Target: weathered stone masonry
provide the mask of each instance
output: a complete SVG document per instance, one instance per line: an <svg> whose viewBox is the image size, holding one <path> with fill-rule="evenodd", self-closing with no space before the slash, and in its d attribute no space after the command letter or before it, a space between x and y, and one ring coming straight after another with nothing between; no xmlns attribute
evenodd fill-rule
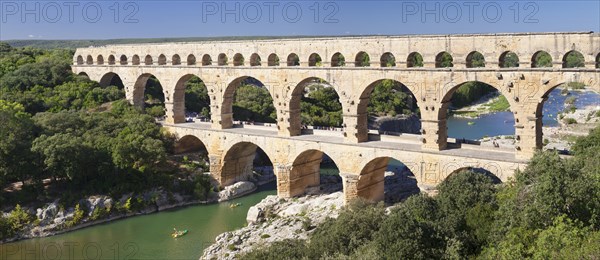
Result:
<svg viewBox="0 0 600 260"><path fill-rule="evenodd" d="M542 106L549 92L557 86L572 81L583 82L600 92L600 35L592 33L537 33L531 34L446 35L418 36L393 36L293 39L273 40L121 45L81 48L75 52L73 70L77 74L83 73L105 86L117 74L125 84L127 100L142 107L145 84L150 76L155 76L164 88L168 128L182 137L192 134L206 145L211 163L211 171L222 184L226 184L248 172L256 145L265 150L274 163L279 183L278 191L281 196L294 196L302 194L305 188L319 184L316 174L321 151L333 157L343 175L345 192L348 198L359 196L375 200L383 197L383 171L389 158L395 158L410 166L421 184L436 184L456 169L476 165L499 169L488 169L502 178L510 177L514 169L522 167L535 151L542 148ZM471 81L480 81L495 87L508 99L515 118L516 149L510 162L496 159L466 158L448 152L446 113L452 93L462 84ZM366 148L369 144L377 146L377 142L369 141L366 108L375 83L384 79L396 80L406 85L415 96L421 112L422 138L419 152L409 152L401 148ZM343 109L343 121L344 131L340 133L340 142L326 144L301 138L300 101L304 82L316 78L326 80L338 92ZM277 110L277 135L255 136L227 130L233 127L232 107L233 95L240 81L250 76L261 81L270 92ZM212 129L190 129L181 124L185 121L184 100L185 82L195 75L202 79L207 86L211 102ZM581 53L586 61L583 68L563 68L563 59L571 50ZM551 55L554 65L550 68L534 68L532 61L542 51ZM519 56L519 68L502 68L502 58L510 51ZM436 60L443 51L453 56L453 68L438 68ZM470 68L470 56L476 51L484 55L485 62L484 68ZM418 52L423 58L424 67L414 67L408 58ZM392 55L396 63L389 68L385 61ZM369 56L370 64L363 64L364 54ZM344 57L345 65L340 64L340 56Z"/></svg>

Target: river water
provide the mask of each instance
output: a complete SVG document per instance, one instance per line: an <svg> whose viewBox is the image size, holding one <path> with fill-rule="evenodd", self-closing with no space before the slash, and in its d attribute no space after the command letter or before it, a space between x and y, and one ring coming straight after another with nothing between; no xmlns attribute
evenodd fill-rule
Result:
<svg viewBox="0 0 600 260"><path fill-rule="evenodd" d="M110 222L55 236L25 240L0 246L0 259L149 259L197 259L201 256L204 249L214 242L215 237L224 232L237 229L245 225L248 209L259 202L267 196L276 194L275 182L261 186L258 191L250 195L224 203L205 205L198 205ZM170 236L174 228L190 230L185 236L175 239ZM230 203L241 203L240 207L230 208Z"/></svg>
<svg viewBox="0 0 600 260"><path fill-rule="evenodd" d="M514 135L515 131L514 124L515 124L512 112L498 112L484 115L476 119L470 119L451 116L447 119L448 136L453 138L480 139L486 136L509 135ZM557 114L565 109L565 100L572 95L576 98L574 105L578 108L586 107L591 105L600 106L600 94L589 91L571 91L569 95L565 96L560 94L562 88L556 88L548 95L548 100L544 103L543 110L543 126L558 126ZM470 126L469 122L474 122Z"/></svg>

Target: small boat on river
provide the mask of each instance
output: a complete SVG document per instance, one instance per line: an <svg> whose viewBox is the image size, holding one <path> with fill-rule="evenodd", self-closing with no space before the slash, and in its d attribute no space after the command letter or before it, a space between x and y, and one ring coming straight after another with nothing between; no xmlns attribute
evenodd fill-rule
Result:
<svg viewBox="0 0 600 260"><path fill-rule="evenodd" d="M174 229L174 232L171 234L173 238L177 238L183 236L188 233L188 232L187 228L186 230L181 230L179 231Z"/></svg>

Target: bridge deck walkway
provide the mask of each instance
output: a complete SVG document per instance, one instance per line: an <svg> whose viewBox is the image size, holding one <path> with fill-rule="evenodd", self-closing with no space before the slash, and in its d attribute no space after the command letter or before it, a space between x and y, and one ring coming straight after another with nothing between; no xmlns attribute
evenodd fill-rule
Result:
<svg viewBox="0 0 600 260"><path fill-rule="evenodd" d="M272 137L273 138L281 138L334 144L341 145L356 146L368 148L379 148L422 153L437 154L469 158L473 158L498 161L521 163L526 163L526 160L516 159L514 151L505 149L498 149L492 150L475 146L469 146L469 148L462 148L459 144L453 145L449 149L438 151L422 149L421 143L415 137L415 140L398 139L393 141L371 141L359 143L349 143L345 142L341 132L322 130L319 131L315 130L313 135L304 135L289 137L279 136L276 128L272 126L246 125L236 125L236 127L228 129L212 129L210 123L206 122L191 122L179 124L168 124L164 122L160 122L163 126L199 129L209 131L225 132L235 134Z"/></svg>

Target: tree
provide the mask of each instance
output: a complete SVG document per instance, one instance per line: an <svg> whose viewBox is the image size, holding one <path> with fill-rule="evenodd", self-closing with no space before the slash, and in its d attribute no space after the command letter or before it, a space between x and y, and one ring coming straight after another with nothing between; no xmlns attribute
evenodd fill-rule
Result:
<svg viewBox="0 0 600 260"><path fill-rule="evenodd" d="M185 92L185 103L186 111L193 112L198 112L204 116L210 119L210 98L206 87L204 83L198 77L194 76L186 83Z"/></svg>
<svg viewBox="0 0 600 260"><path fill-rule="evenodd" d="M46 171L55 178L68 178L70 181L83 179L89 175L93 175L97 169L95 166L97 161L94 155L94 149L87 144L83 138L69 133L59 133L51 136L43 135L35 140L31 149L35 152L40 154L43 159Z"/></svg>
<svg viewBox="0 0 600 260"><path fill-rule="evenodd" d="M370 114L374 114L380 116L394 116L398 114L412 114L417 112L416 101L414 97L405 86L398 82L393 80L383 80L376 84L372 92L369 100L368 111Z"/></svg>
<svg viewBox="0 0 600 260"><path fill-rule="evenodd" d="M36 130L29 114L25 113L22 105L16 103L0 100L0 136L3 136L0 139L0 184L12 180L19 180L24 181L29 178L35 176L35 160L33 155L30 150L31 144L35 135Z"/></svg>
<svg viewBox="0 0 600 260"><path fill-rule="evenodd" d="M551 56L547 53L542 51L536 54L533 61L533 67L539 68L548 67L552 67L552 60Z"/></svg>
<svg viewBox="0 0 600 260"><path fill-rule="evenodd" d="M571 51L566 54L566 55L564 59L564 64L562 65L566 68L570 68L585 67L585 62L584 58L582 54L576 51Z"/></svg>
<svg viewBox="0 0 600 260"><path fill-rule="evenodd" d="M159 162L164 161L166 151L161 141L138 132L134 131L130 127L126 127L117 135L113 148L112 153L114 164L123 169L133 168L142 171L142 172Z"/></svg>
<svg viewBox="0 0 600 260"><path fill-rule="evenodd" d="M360 201L356 201L340 214L336 220L331 219L320 225L311 237L309 245L309 259L317 259L325 255L337 253L348 255L361 246L370 242L379 229L384 219L385 213L383 205L371 206L364 202Z"/></svg>
<svg viewBox="0 0 600 260"><path fill-rule="evenodd" d="M399 205L381 225L380 231L376 234L373 243L383 259L437 259L441 258L444 252L445 242L436 230L436 221L439 216L437 202L433 199L422 195L410 196L406 201Z"/></svg>
<svg viewBox="0 0 600 260"><path fill-rule="evenodd" d="M484 232L490 230L493 225L493 215L496 208L495 195L495 188L492 179L484 174L475 172L471 170L464 170L453 174L446 178L438 187L439 194L436 198L441 212L441 217L439 221L440 229L444 232L446 236L452 239L456 242L453 249L462 257L476 254L481 246L486 243L487 237Z"/></svg>
<svg viewBox="0 0 600 260"><path fill-rule="evenodd" d="M250 121L269 123L275 123L277 117L275 108L273 104L273 100L268 90L263 87L261 87L250 85L242 85L236 89L234 97L233 107L234 117L235 120Z"/></svg>

